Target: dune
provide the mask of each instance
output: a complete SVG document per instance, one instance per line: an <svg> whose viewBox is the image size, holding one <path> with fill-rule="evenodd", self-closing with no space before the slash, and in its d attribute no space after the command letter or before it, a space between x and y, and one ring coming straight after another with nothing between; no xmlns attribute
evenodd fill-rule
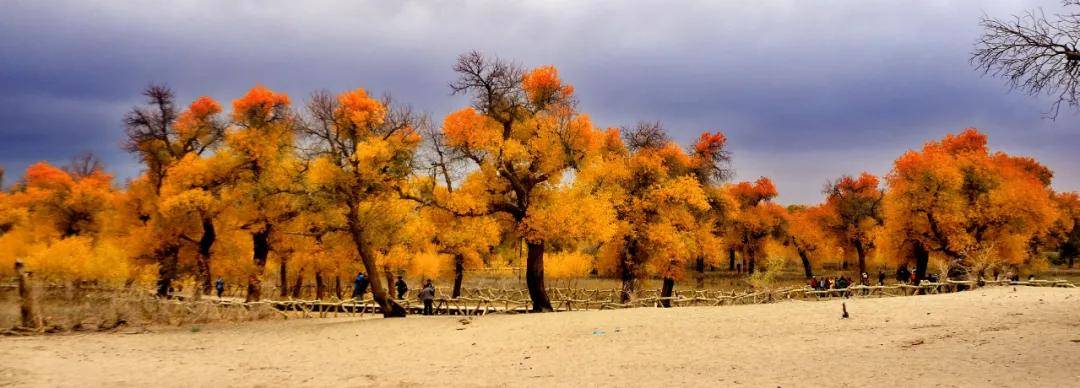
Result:
<svg viewBox="0 0 1080 388"><path fill-rule="evenodd" d="M792 301L763 305L658 309L653 308L524 315L491 315L463 321L461 317L331 318L163 328L140 334L104 333L0 338L0 386L541 386L704 386L1075 386L1080 379L1080 289L1017 287L991 287L963 293L907 297L814 301ZM841 320L841 303L845 303L851 318Z"/></svg>

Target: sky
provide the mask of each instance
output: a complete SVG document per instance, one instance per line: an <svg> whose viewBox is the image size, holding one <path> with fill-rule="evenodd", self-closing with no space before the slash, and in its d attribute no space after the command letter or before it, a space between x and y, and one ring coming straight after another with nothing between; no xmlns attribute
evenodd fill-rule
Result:
<svg viewBox="0 0 1080 388"><path fill-rule="evenodd" d="M582 109L601 127L630 125L641 120L662 122L676 140L688 145L700 132L720 130L728 135L737 181L767 176L777 183L780 203L817 203L826 180L865 171L884 176L901 153L952 132L975 126L989 135L992 149L1035 157L1055 171L1055 190L1080 191L1080 115L1069 109L1052 121L1043 117L1051 101L1009 90L1003 80L981 74L968 62L983 14L1001 18L1041 6L1049 14L1063 9L1058 1L671 1L413 1L181 1L0 1L0 164L8 170L5 186L18 179L28 165L43 160L61 164L88 150L100 156L120 183L140 172L139 162L121 149L123 113L143 102L139 92L150 83L165 83L174 89L183 105L203 94L227 103L258 83L288 94L298 103L320 88L338 92L362 87L376 94L385 92L440 121L446 114L469 103L465 97L451 95L447 83L455 79L451 67L457 55L473 49L526 66L556 65L563 80L574 85Z"/></svg>

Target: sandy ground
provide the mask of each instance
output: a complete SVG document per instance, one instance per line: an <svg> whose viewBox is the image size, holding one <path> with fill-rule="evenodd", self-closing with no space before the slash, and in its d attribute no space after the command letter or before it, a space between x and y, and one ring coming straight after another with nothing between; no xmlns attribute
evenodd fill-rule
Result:
<svg viewBox="0 0 1080 388"><path fill-rule="evenodd" d="M840 319L840 301L808 302L793 301L767 305L578 312L553 314L480 317L465 325L454 317L411 317L401 320L345 318L282 321L167 329L145 334L95 334L0 338L0 386L383 386L662 386L942 386L1080 386L1080 289L999 287L957 294L846 301L851 319Z"/></svg>

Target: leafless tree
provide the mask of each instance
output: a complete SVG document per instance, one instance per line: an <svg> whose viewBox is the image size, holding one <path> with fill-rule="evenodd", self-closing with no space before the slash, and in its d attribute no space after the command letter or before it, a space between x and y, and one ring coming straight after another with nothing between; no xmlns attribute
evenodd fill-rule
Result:
<svg viewBox="0 0 1080 388"><path fill-rule="evenodd" d="M1014 15L1008 19L996 19L985 15L980 23L984 30L970 61L986 74L1005 78L1012 89L1019 89L1030 95L1045 94L1055 99L1046 115L1052 119L1058 116L1062 103L1074 108L1080 106L1080 51L1076 48L1080 42L1080 0L1064 0L1063 4L1070 12L1048 15L1041 9L1030 10L1021 15Z"/></svg>
<svg viewBox="0 0 1080 388"><path fill-rule="evenodd" d="M103 171L104 165L100 158L98 157L89 150L71 158L67 166L66 165L63 169L71 175L77 178L84 178L93 175L94 173Z"/></svg>
<svg viewBox="0 0 1080 388"><path fill-rule="evenodd" d="M663 126L659 121L652 122L640 121L632 127L624 127L621 129L623 138L627 146L632 152L640 149L661 148L671 141Z"/></svg>

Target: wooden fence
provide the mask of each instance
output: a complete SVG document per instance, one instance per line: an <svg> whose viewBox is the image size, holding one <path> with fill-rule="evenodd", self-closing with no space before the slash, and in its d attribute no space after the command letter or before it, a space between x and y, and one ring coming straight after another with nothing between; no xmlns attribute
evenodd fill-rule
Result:
<svg viewBox="0 0 1080 388"><path fill-rule="evenodd" d="M820 300L840 298L868 298L949 293L976 287L996 286L1077 287L1071 283L1059 280L1007 281L987 281L980 285L973 281L948 281L933 283L924 281L919 285L904 284L873 286L857 285L842 289L814 290L808 287L797 287L769 290L743 292L712 290L676 290L671 297L662 297L659 288L639 291L636 298L627 303L619 303L621 289L595 289L549 288L548 293L554 309L560 311L598 310L643 307L660 307L666 300L672 307L693 306L714 306L771 303L786 300ZM491 313L528 313L532 306L526 289L465 288L459 298L437 297L434 304L435 314L456 315L485 315ZM281 310L301 312L301 316L336 316L340 314L359 315L379 312L379 306L369 298L358 303L351 299L341 300L333 297L326 301L313 300L263 301ZM411 313L420 313L422 304L416 299L409 298L397 301Z"/></svg>

